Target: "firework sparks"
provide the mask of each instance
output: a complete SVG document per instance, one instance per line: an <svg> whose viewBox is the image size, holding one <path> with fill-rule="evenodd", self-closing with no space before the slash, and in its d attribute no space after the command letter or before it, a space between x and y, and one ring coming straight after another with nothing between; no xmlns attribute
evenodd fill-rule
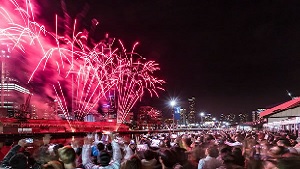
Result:
<svg viewBox="0 0 300 169"><path fill-rule="evenodd" d="M139 56L135 56L133 49L131 53L126 53L124 46L122 55L123 57L119 59L119 65L118 70L119 72L117 88L118 96L118 123L123 123L127 115L132 108L136 103L137 101L141 99L146 89L150 94L152 98L153 93L158 97L157 91L155 90L159 89L164 90L160 86L165 82L154 77L154 72L160 69L158 66L158 64L153 61L147 61ZM137 47L135 44L133 48Z"/></svg>
<svg viewBox="0 0 300 169"><path fill-rule="evenodd" d="M65 116L70 120L71 113L75 113L77 118L82 120L88 113L92 112L96 109L100 100L106 97L107 93L112 90L116 91L117 97L117 118L118 123L122 123L125 119L128 113L136 103L144 95L145 89L152 95L158 96L157 89L162 90L161 86L165 81L157 79L153 73L159 70L158 64L153 61L147 61L136 53L134 51L138 43L135 44L129 54L120 41L121 47L120 54L117 54L119 48L111 49L115 39L110 39L107 34L105 39L96 44L91 47L87 45L89 38L86 29L82 32L76 30L77 20L74 20L72 36L70 33L70 17L66 13L66 4L62 1L62 6L68 26L65 30L64 34L60 36L57 28L58 22L55 15L55 33L47 32L45 27L35 22L31 2L26 0L26 9L21 8L15 0L12 0L15 10L19 12L17 17L11 14L3 7L0 8L0 15L6 23L0 25L0 42L8 41L14 44L13 49L17 48L25 53L28 51L29 46L40 53L35 57L39 60L36 62L31 62L30 69L31 75L27 82L33 82L37 74L43 74L48 69L51 74L51 80L49 80L54 90L51 97L56 99ZM99 22L93 18L91 31L94 31ZM85 9L80 15L82 18L86 13ZM13 18L18 18L16 22Z"/></svg>

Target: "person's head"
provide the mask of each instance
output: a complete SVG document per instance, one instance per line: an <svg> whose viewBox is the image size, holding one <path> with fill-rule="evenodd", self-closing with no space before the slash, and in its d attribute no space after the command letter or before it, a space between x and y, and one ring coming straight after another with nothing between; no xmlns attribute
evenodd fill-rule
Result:
<svg viewBox="0 0 300 169"><path fill-rule="evenodd" d="M199 161L201 159L205 157L205 151L202 147L198 146L199 147L194 148L192 152L192 156L191 156L195 161Z"/></svg>
<svg viewBox="0 0 300 169"><path fill-rule="evenodd" d="M100 142L100 143L97 144L97 147L99 151L103 151L105 149L105 145L104 144Z"/></svg>
<svg viewBox="0 0 300 169"><path fill-rule="evenodd" d="M241 135L237 135L235 138L235 141L238 142L242 142L243 141L243 137Z"/></svg>
<svg viewBox="0 0 300 169"><path fill-rule="evenodd" d="M153 151L151 150L147 150L144 152L144 156L147 161L149 161L153 159L154 159L155 156Z"/></svg>
<svg viewBox="0 0 300 169"><path fill-rule="evenodd" d="M176 163L175 158L171 151L168 149L161 149L159 153L159 162L166 167L170 168L174 166Z"/></svg>
<svg viewBox="0 0 300 169"><path fill-rule="evenodd" d="M179 164L175 164L176 165L172 168L174 169L184 169L184 167L183 166Z"/></svg>
<svg viewBox="0 0 300 169"><path fill-rule="evenodd" d="M130 143L132 144L129 144L130 149L134 152L136 151L136 144L134 143Z"/></svg>
<svg viewBox="0 0 300 169"><path fill-rule="evenodd" d="M213 135L209 134L205 136L205 142L210 142L211 140L215 140L214 139Z"/></svg>
<svg viewBox="0 0 300 169"><path fill-rule="evenodd" d="M77 148L75 152L77 156L80 156L82 153L82 148L80 147L81 148Z"/></svg>
<svg viewBox="0 0 300 169"><path fill-rule="evenodd" d="M124 169L141 169L142 165L141 160L135 155L134 155L128 160L127 160L125 164Z"/></svg>
<svg viewBox="0 0 300 169"><path fill-rule="evenodd" d="M176 161L181 164L185 163L188 159L188 154L184 152L186 152L186 149L178 147L172 147L171 150L172 152L175 156Z"/></svg>
<svg viewBox="0 0 300 169"><path fill-rule="evenodd" d="M288 151L285 147L281 146L275 146L269 149L271 150L268 151L268 155L271 157L280 157L284 154L288 152Z"/></svg>
<svg viewBox="0 0 300 169"><path fill-rule="evenodd" d="M11 157L10 161L9 159L9 164L12 168L13 169L22 169L27 168L28 162L28 157L22 153L18 153Z"/></svg>
<svg viewBox="0 0 300 169"><path fill-rule="evenodd" d="M49 134L45 134L43 137L43 143L45 144L49 144L50 142L50 140L52 136Z"/></svg>
<svg viewBox="0 0 300 169"><path fill-rule="evenodd" d="M223 156L222 159L224 164L232 164L234 161L234 156L231 154L227 154Z"/></svg>
<svg viewBox="0 0 300 169"><path fill-rule="evenodd" d="M297 144L296 140L292 139L289 140L292 147L293 147Z"/></svg>
<svg viewBox="0 0 300 169"><path fill-rule="evenodd" d="M207 148L206 151L206 155L209 155L210 157L217 158L219 154L219 152L216 146L211 146Z"/></svg>
<svg viewBox="0 0 300 169"><path fill-rule="evenodd" d="M240 148L236 147L234 147L232 151L232 154L236 157L241 157L242 155L242 150Z"/></svg>
<svg viewBox="0 0 300 169"><path fill-rule="evenodd" d="M64 145L62 144L58 144L53 147L53 152L56 157L60 156L58 154L58 149L64 147Z"/></svg>
<svg viewBox="0 0 300 169"><path fill-rule="evenodd" d="M278 146L289 147L291 146L289 140L285 139L279 139L277 142L277 144Z"/></svg>
<svg viewBox="0 0 300 169"><path fill-rule="evenodd" d="M106 149L108 152L112 151L112 145L113 144L109 143L107 144L106 145Z"/></svg>
<svg viewBox="0 0 300 169"><path fill-rule="evenodd" d="M59 159L65 164L71 164L75 163L76 158L76 154L74 149L70 146L65 146L63 147L58 149L58 151Z"/></svg>
<svg viewBox="0 0 300 169"><path fill-rule="evenodd" d="M54 160L53 160L51 161L50 161L42 166L43 169L64 169L64 167L62 163L58 161Z"/></svg>
<svg viewBox="0 0 300 169"><path fill-rule="evenodd" d="M164 140L166 147L170 148L171 146L171 139L166 139Z"/></svg>
<svg viewBox="0 0 300 169"><path fill-rule="evenodd" d="M280 158L278 161L277 167L281 169L290 169L299 168L300 164L300 160L298 156L292 156L290 157Z"/></svg>
<svg viewBox="0 0 300 169"><path fill-rule="evenodd" d="M259 133L258 136L259 141L260 140L264 140L265 136L265 133Z"/></svg>
<svg viewBox="0 0 300 169"><path fill-rule="evenodd" d="M230 147L224 146L226 147L222 147L220 150L220 154L221 158L222 158L227 155L230 155L232 152Z"/></svg>
<svg viewBox="0 0 300 169"><path fill-rule="evenodd" d="M108 166L111 160L111 158L110 154L106 151L102 151L100 154L100 162L101 166Z"/></svg>
<svg viewBox="0 0 300 169"><path fill-rule="evenodd" d="M188 146L189 148L191 146L192 142L191 138L187 137L186 137L182 139L182 142Z"/></svg>

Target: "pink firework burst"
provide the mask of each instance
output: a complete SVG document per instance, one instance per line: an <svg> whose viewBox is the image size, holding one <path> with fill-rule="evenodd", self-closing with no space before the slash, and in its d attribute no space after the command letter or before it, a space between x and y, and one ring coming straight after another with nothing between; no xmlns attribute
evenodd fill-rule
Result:
<svg viewBox="0 0 300 169"><path fill-rule="evenodd" d="M163 90L161 86L165 81L157 79L154 75L154 71L160 70L158 64L153 61L148 61L144 58L142 58L138 55L134 53L134 49L136 45L135 44L131 53L126 53L126 51L123 47L123 51L120 57L118 63L118 69L117 67L119 73L118 78L117 88L118 102L118 111L117 109L118 117L118 123L123 123L127 115L132 108L136 103L137 101L141 99L144 94L145 90L149 92L152 98L152 96L154 93L158 98L157 89Z"/></svg>
<svg viewBox="0 0 300 169"><path fill-rule="evenodd" d="M105 40L95 43L91 46L87 46L88 32L85 30L81 32L76 30L77 20L74 21L72 35L66 34L60 35L57 28L58 22L56 15L56 33L46 31L45 27L35 22L33 12L30 1L26 1L25 9L21 8L15 0L10 1L14 8L7 10L4 7L0 8L0 16L4 22L0 24L0 41L13 43L13 49L18 49L31 55L28 69L31 75L28 79L28 83L33 81L40 76L49 76L45 83L51 85L52 92L47 93L50 97L55 98L59 106L67 117L75 115L80 120L89 113L96 111L99 101L105 97L109 91L114 90L117 96L117 118L118 123L122 123L129 112L139 99L141 100L146 90L152 95L158 96L157 90L162 90L161 86L165 82L156 78L153 74L159 70L159 65L153 61L147 61L134 52L135 44L130 52L126 51L121 42L122 50L112 48L114 39L110 39L107 35ZM98 26L98 21L94 19L92 22L92 27ZM63 9L65 17L68 21L70 18ZM61 3L64 10L65 8L65 3ZM18 11L18 15L10 11ZM49 91L48 87L45 91Z"/></svg>

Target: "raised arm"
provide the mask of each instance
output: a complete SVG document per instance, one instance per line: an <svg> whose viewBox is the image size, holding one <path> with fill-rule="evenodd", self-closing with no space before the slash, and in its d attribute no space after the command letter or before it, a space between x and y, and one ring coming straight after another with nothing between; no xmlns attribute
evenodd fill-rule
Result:
<svg viewBox="0 0 300 169"><path fill-rule="evenodd" d="M19 141L17 145L16 145L12 148L10 150L5 156L1 164L1 167L4 167L9 166L9 162L12 156L13 156L18 153L18 150L19 152L20 148L25 147L26 143L27 142L23 139L19 140Z"/></svg>

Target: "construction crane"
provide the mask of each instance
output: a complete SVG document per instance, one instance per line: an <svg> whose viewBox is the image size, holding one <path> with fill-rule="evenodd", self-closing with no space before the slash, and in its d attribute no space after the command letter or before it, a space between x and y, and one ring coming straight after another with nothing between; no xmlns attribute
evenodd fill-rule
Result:
<svg viewBox="0 0 300 169"><path fill-rule="evenodd" d="M25 103L21 104L20 107L19 111L15 112L15 118L16 118L20 120L25 120L26 122L26 119L30 119L31 117L30 108L29 110L30 106L30 102L32 94L30 92L27 97Z"/></svg>

